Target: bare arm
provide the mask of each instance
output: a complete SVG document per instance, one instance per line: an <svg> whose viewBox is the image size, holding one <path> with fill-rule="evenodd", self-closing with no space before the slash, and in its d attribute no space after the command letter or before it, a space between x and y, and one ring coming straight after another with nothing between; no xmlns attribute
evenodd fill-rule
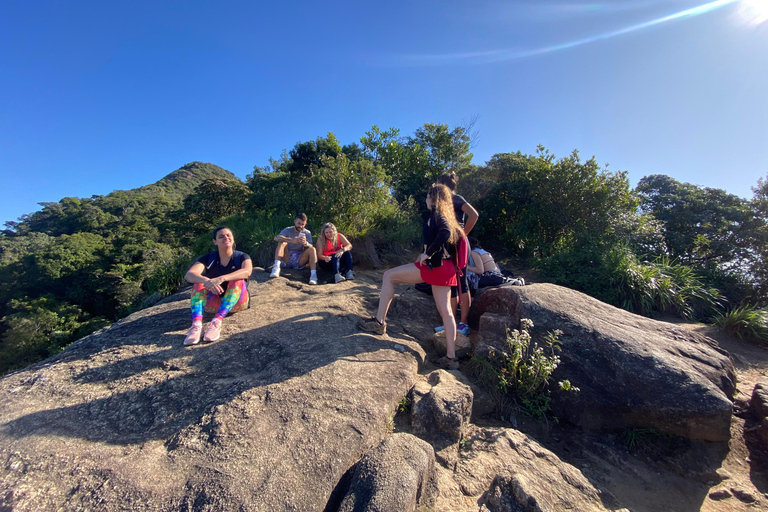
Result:
<svg viewBox="0 0 768 512"><path fill-rule="evenodd" d="M484 268L480 253L479 255L476 251L472 251L472 259L476 266L469 266L466 268L476 274L481 275L484 273Z"/></svg>
<svg viewBox="0 0 768 512"><path fill-rule="evenodd" d="M351 250L352 249L352 245L344 235L340 234L339 233L341 246L335 255L339 258L343 253Z"/></svg>
<svg viewBox="0 0 768 512"><path fill-rule="evenodd" d="M228 274L211 279L201 275L205 268L202 263L197 262L190 267L185 276L185 280L191 283L203 283L206 290L219 294L223 293L222 283L228 281L234 281L246 279L251 275L253 267L251 259L245 259L242 263L240 269Z"/></svg>
<svg viewBox="0 0 768 512"><path fill-rule="evenodd" d="M479 213L468 203L463 203L461 210L467 215L467 219L465 223L464 232L465 236L468 236L471 231L476 223L479 217Z"/></svg>

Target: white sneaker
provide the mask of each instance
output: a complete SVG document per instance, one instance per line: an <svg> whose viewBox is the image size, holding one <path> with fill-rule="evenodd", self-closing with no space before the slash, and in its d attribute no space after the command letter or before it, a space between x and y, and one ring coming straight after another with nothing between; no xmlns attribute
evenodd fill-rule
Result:
<svg viewBox="0 0 768 512"><path fill-rule="evenodd" d="M345 276L344 278L340 273L336 273L334 277L334 280L335 284L336 284L345 280Z"/></svg>
<svg viewBox="0 0 768 512"><path fill-rule="evenodd" d="M273 265L273 267L272 271L270 275L270 278L276 278L280 276L280 266L278 265Z"/></svg>
<svg viewBox="0 0 768 512"><path fill-rule="evenodd" d="M318 283L317 278L315 277L310 277L309 282L310 285L317 285Z"/></svg>
<svg viewBox="0 0 768 512"><path fill-rule="evenodd" d="M345 278L347 280L352 280L354 279L354 275L352 270L350 270L346 273Z"/></svg>

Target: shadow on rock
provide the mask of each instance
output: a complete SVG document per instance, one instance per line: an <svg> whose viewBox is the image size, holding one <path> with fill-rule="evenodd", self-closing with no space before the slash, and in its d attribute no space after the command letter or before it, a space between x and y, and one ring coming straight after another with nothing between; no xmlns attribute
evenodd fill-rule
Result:
<svg viewBox="0 0 768 512"><path fill-rule="evenodd" d="M75 358L66 357L75 376L69 384L53 376L40 375L32 382L22 383L22 387L47 386L77 403L47 409L25 415L2 425L3 434L15 437L50 434L118 444L135 443L165 438L197 421L214 406L226 403L250 389L286 381L342 359L354 360L359 353L393 347L390 341L358 333L350 333L350 319L326 313L313 313L292 317L280 323L237 333L218 343L200 345L190 349L181 346L184 336L153 331L159 324L179 328L178 312L166 312L135 321L129 330L115 328L88 343L81 344ZM125 356L143 342L148 352L129 357ZM82 384L109 383L96 390L82 389ZM72 359L80 359L81 365L77 366Z"/></svg>

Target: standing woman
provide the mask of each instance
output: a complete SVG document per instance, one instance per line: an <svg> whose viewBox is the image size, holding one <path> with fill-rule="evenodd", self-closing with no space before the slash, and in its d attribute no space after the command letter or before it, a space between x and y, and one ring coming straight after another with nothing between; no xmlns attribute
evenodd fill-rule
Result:
<svg viewBox="0 0 768 512"><path fill-rule="evenodd" d="M403 265L387 270L384 274L377 315L369 319L361 319L357 324L362 330L382 334L386 332L386 316L394 294L394 286L398 284L416 284L424 282L432 286L433 297L445 327L447 351L445 356L436 361L438 365L450 369L459 369L459 364L455 354L456 326L450 301L451 287L457 285L456 270L453 262L455 245L464 234L455 217L451 193L445 185L433 184L430 189L426 198L427 208L431 210L431 215L423 229L424 246L422 252L415 263Z"/></svg>
<svg viewBox="0 0 768 512"><path fill-rule="evenodd" d="M458 179L455 173L447 173L439 176L437 182L446 186L451 190L452 196L453 207L457 221L463 230L463 236L467 237L479 218L479 214L473 206L464 199L464 197L456 193ZM467 275L467 268L460 269L463 275L460 278L459 286L451 288L451 302L453 310L456 310L459 302L461 306L460 321L456 329L467 337L471 331L467 324L471 303L471 297ZM442 330L442 327L437 327L436 331ZM469 243L467 240L467 245L469 248Z"/></svg>
<svg viewBox="0 0 768 512"><path fill-rule="evenodd" d="M321 232L316 243L316 248L318 263L324 270L333 272L335 284L342 281L354 279L353 268L353 264L351 254L352 245L345 236L338 232L336 226L329 222L323 225Z"/></svg>
<svg viewBox="0 0 768 512"><path fill-rule="evenodd" d="M190 267L185 276L185 280L193 284L193 291L191 297L192 323L183 345L194 345L199 343L202 332L203 311L216 314L205 331L204 341L209 342L219 339L223 319L228 313L240 311L248 306L247 280L252 272L252 262L249 255L235 249L235 241L232 231L223 225L213 230L213 242L217 250L201 257Z"/></svg>

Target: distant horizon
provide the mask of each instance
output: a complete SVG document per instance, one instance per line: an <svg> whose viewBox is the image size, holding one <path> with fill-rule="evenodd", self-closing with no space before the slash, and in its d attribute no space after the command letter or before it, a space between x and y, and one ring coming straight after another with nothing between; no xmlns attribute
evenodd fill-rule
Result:
<svg viewBox="0 0 768 512"><path fill-rule="evenodd" d="M539 143L561 158L575 150L612 171L627 171L633 188L643 176L657 174L750 199L759 179L768 177L768 0L627 0L620 2L581 0L549 0L516 2L436 0L382 6L345 0L331 4L276 3L264 5L241 1L168 0L160 3L138 0L128 5L85 0L75 3L33 0L0 5L0 172L7 192L0 207L3 223L39 210L39 202L55 202L64 197L87 197L146 186L192 160L213 163L242 178L297 143L334 133L344 145L356 141L373 125L398 128L406 136L427 122L456 126L476 117L479 137L472 162L482 166L493 154L518 151L533 155Z"/></svg>

